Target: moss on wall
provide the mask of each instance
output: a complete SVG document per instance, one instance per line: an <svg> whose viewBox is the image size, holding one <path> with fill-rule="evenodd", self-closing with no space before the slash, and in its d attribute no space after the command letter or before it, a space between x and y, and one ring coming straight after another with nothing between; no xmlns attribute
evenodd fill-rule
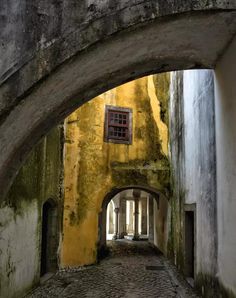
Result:
<svg viewBox="0 0 236 298"><path fill-rule="evenodd" d="M236 296L233 292L233 291L225 287L217 278L207 274L203 273L198 273L196 277L196 282L195 286L199 294L203 296L203 297L210 298L214 297L219 298L236 298Z"/></svg>
<svg viewBox="0 0 236 298"><path fill-rule="evenodd" d="M153 76L140 79L118 87L97 97L73 113L66 121L65 154L65 194L62 255L62 267L94 263L96 259L98 228L98 217L104 197L110 192L112 188L134 185L153 187L162 191L167 194L169 190L169 165L167 155L168 129L166 124L161 120L160 105L156 95ZM105 104L120 107L131 108L133 117L133 136L131 145L108 143L104 142Z"/></svg>
<svg viewBox="0 0 236 298"><path fill-rule="evenodd" d="M14 209L15 216L25 211L23 209L27 201L37 200L40 208L43 202L50 198L57 200L63 199L60 196L62 184L62 170L63 172L62 161L63 141L61 137L62 133L60 125L51 131L47 136L43 138L37 146L33 149L24 165L22 167L17 175L5 201L4 204L9 206Z"/></svg>
<svg viewBox="0 0 236 298"><path fill-rule="evenodd" d="M24 204L33 200L40 198L40 189L39 176L40 162L42 162L40 158L42 154L43 146L43 141L33 151L28 158L26 162L20 170L11 188L5 201L5 204L14 209L14 216L24 213Z"/></svg>
<svg viewBox="0 0 236 298"><path fill-rule="evenodd" d="M178 71L178 77L171 83L175 84L172 87L172 106L171 113L169 121L170 121L169 127L170 131L170 141L171 163L170 167L171 177L171 194L170 198L171 210L171 221L169 233L168 255L173 261L179 269L184 270L183 229L183 217L185 197L185 190L183 185L184 181L184 142L183 123L184 119L183 114L183 73Z"/></svg>
<svg viewBox="0 0 236 298"><path fill-rule="evenodd" d="M162 121L167 125L169 124L169 106L170 88L169 89L170 83L170 73L166 72L168 73L164 73L160 76L161 75L155 75L153 76L153 80L154 82L156 95L160 103L161 113L160 113Z"/></svg>
<svg viewBox="0 0 236 298"><path fill-rule="evenodd" d="M54 199L58 206L59 215L58 220L58 240L61 224L63 201L62 195L63 166L62 152L64 144L63 139L63 128L60 125L51 131L47 136L43 138L30 154L26 162L20 170L10 190L6 199L0 209L3 214L0 220L0 234L4 235L4 241L1 246L0 277L0 295L7 292L10 297L19 297L32 288L39 280L39 275L41 248L40 242L41 240L41 216L43 203L49 198ZM28 258L21 257L26 241L29 245L27 248ZM25 268L30 268L26 278L24 280ZM23 239L18 239L16 233L24 235ZM30 229L25 228L26 222L33 227ZM17 283L19 279L18 275L21 275L21 284ZM30 231L31 235L26 233Z"/></svg>

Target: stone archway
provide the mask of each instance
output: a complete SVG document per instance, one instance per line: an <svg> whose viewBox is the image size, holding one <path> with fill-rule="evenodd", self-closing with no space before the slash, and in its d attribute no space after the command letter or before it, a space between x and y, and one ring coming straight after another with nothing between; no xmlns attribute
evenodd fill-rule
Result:
<svg viewBox="0 0 236 298"><path fill-rule="evenodd" d="M106 231L107 211L107 207L109 203L115 196L123 191L132 189L133 190L142 190L148 193L158 202L160 195L168 201L168 199L164 193L154 188L148 186L138 185L129 185L131 186L126 186L117 188L113 188L105 197L102 203L101 211L98 216L99 217L98 222L98 258L100 258L105 255L107 254L106 239Z"/></svg>
<svg viewBox="0 0 236 298"><path fill-rule="evenodd" d="M0 90L1 114L0 139L1 148L0 161L0 179L1 199L3 199L20 166L36 142L56 124L85 102L103 92L124 82L149 74L172 70L198 68L213 68L236 31L236 6L235 1L209 1L207 5L201 1L193 5L192 1L187 1L182 5L175 4L164 1L133 1L110 5L108 0L101 5L95 1L88 6L83 0L77 8L80 13L76 14L74 7L67 7L63 13L61 7L52 7L52 16L73 13L74 19L65 16L64 23L60 23L64 35L56 30L59 20L55 21L47 35L46 41L40 27L45 22L37 19L37 15L44 19L44 10L51 11L46 6L40 14L36 14L34 20L39 28L41 40L29 37L27 30L19 37L19 48L23 40L28 40L29 52L25 55L16 56L10 51L11 44L7 36L11 36L11 30L17 37L17 28L22 28L19 23L13 23L6 32L6 48L10 48L3 57L3 65ZM27 7L25 11L20 11L20 15L24 15L32 11L32 7ZM23 52L28 51L22 46ZM14 9L10 6L8 12ZM55 53L59 54L53 59ZM22 25L27 27L27 22Z"/></svg>

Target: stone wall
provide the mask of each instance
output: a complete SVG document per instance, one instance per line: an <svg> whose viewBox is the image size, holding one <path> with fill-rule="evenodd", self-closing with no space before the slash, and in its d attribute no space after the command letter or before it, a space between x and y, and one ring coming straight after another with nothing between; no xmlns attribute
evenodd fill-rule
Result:
<svg viewBox="0 0 236 298"><path fill-rule="evenodd" d="M183 13L190 12L205 12L206 14L212 10L220 12L224 9L229 11L236 8L234 0L224 0L196 1L193 3L189 0L179 2L155 0L143 1L131 0L115 1L111 4L109 0L102 1L94 0L82 0L79 2L68 3L65 1L58 3L51 0L46 2L33 0L29 3L25 0L2 0L0 8L2 17L0 21L0 26L2 29L2 42L0 46L1 59L0 66L0 85L4 82L10 85L3 88L7 91L7 96L1 106L5 113L10 106L13 106L13 98L21 96L36 83L41 80L50 73L53 69L78 52L80 52L97 42L103 40L113 34L121 31L133 26L141 25L159 18L172 15L177 16Z"/></svg>
<svg viewBox="0 0 236 298"><path fill-rule="evenodd" d="M44 202L49 199L53 199L58 210L57 235L57 246L58 246L62 212L62 197L63 191L62 176L63 172L62 161L63 131L62 127L58 127L53 129L49 135L43 138L31 153L26 162L19 172L8 194L0 209L0 297L20 297L24 294L39 282L41 257L42 211L42 207ZM54 258L60 258L58 253Z"/></svg>

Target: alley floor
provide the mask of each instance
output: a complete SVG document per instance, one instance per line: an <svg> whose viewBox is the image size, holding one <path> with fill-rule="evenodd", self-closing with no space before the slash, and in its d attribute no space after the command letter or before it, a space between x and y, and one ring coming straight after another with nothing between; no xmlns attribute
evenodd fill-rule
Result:
<svg viewBox="0 0 236 298"><path fill-rule="evenodd" d="M109 241L109 245L111 252L109 256L103 260L97 265L88 266L71 270L60 271L53 276L30 294L26 298L46 298L55 297L76 298L81 297L106 298L110 297L115 298L134 298L138 297L142 298L160 297L164 298L177 297L185 298L190 297L198 297L177 271L175 267L164 257L160 254L157 254L149 245L147 241L140 241L134 242L125 240L123 241Z"/></svg>

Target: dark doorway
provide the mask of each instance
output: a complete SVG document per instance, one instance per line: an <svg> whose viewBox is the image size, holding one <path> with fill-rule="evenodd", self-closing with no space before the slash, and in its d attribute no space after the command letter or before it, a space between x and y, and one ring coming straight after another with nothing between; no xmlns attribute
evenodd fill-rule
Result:
<svg viewBox="0 0 236 298"><path fill-rule="evenodd" d="M42 217L42 228L41 251L41 268L40 275L42 276L47 273L49 272L53 272L58 269L57 268L57 258L58 236L58 232L57 225L58 227L57 214L57 209L55 203L50 200L45 202L43 206Z"/></svg>
<svg viewBox="0 0 236 298"><path fill-rule="evenodd" d="M187 278L195 279L194 278L194 260L195 258L194 253L194 249L195 243L194 238L194 211L185 211L185 273Z"/></svg>

